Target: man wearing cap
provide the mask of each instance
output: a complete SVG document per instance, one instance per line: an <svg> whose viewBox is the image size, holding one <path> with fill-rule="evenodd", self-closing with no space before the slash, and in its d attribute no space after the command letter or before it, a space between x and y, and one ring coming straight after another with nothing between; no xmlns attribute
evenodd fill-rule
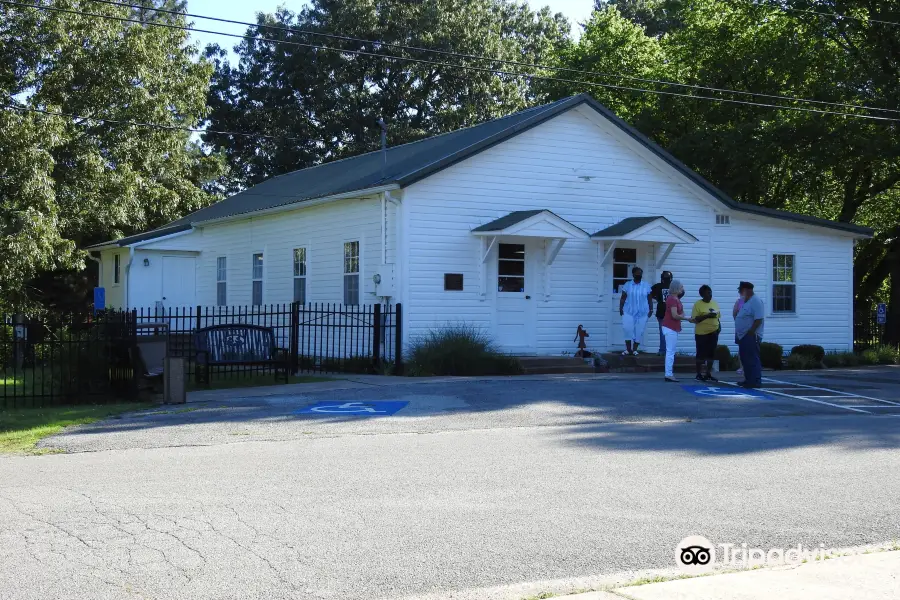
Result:
<svg viewBox="0 0 900 600"><path fill-rule="evenodd" d="M668 296L669 287L673 277L672 271L663 271L661 275L661 280L652 286L651 291L651 298L657 302L656 317L658 321L660 334L659 337L660 341L658 356L665 356L666 350L666 346L665 337L662 331L662 322L666 315L666 300Z"/></svg>
<svg viewBox="0 0 900 600"><path fill-rule="evenodd" d="M754 287L752 283L743 281L739 285L739 292L744 302L735 316L735 336L738 344L741 363L744 371L745 380L738 384L743 387L754 388L761 386L762 369L760 355L760 344L762 339L765 308L762 300L754 294Z"/></svg>

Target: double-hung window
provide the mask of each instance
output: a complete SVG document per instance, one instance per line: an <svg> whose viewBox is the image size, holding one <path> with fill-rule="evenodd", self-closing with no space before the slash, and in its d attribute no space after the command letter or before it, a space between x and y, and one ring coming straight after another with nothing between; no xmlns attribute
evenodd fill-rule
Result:
<svg viewBox="0 0 900 600"><path fill-rule="evenodd" d="M264 258L263 253L257 253L252 255L252 304L256 306L262 305L263 301L263 290Z"/></svg>
<svg viewBox="0 0 900 600"><path fill-rule="evenodd" d="M359 281L359 271L360 245L359 241L350 241L344 243L344 266L343 270L344 274L343 288L344 304L351 306L358 305L360 296Z"/></svg>
<svg viewBox="0 0 900 600"><path fill-rule="evenodd" d="M795 256L791 254L773 254L772 269L772 313L796 313L796 287Z"/></svg>
<svg viewBox="0 0 900 600"><path fill-rule="evenodd" d="M217 257L216 286L216 300L217 306L226 306L227 302L227 261L226 257Z"/></svg>
<svg viewBox="0 0 900 600"><path fill-rule="evenodd" d="M306 288L307 266L307 251L305 247L293 249L293 301L302 304L306 304Z"/></svg>

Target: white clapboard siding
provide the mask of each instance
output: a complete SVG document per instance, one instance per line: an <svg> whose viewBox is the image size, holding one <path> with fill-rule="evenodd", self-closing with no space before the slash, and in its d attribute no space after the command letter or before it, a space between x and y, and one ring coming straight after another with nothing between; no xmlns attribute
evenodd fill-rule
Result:
<svg viewBox="0 0 900 600"><path fill-rule="evenodd" d="M731 225L714 226L713 237L715 271L712 284L726 317L723 321L722 343L727 343L735 349L731 311L737 296L737 281L746 280L754 283L755 291L764 301L767 311L764 339L783 345L786 352L793 346L801 344L818 344L830 350L852 350L853 321L852 312L852 284L853 240L828 230L769 219L731 213ZM772 257L774 253L795 255L795 268L797 313L792 315L772 314Z"/></svg>
<svg viewBox="0 0 900 600"><path fill-rule="evenodd" d="M784 248L796 248L799 268L806 280L799 289L802 310L819 310L819 317L773 317L767 325L767 339L782 338L784 344L819 343L831 347L846 347L850 341L849 278L851 240L830 230L799 226L768 218L756 220L733 215L727 231L715 227L715 213L724 210L721 204L689 185L680 173L651 159L611 125L598 124L578 111L570 111L412 185L404 193L406 256L404 292L407 340L446 323L465 322L492 332L494 314L491 278L482 299L481 242L469 233L474 228L516 210L548 209L591 234L627 217L662 215L699 239L698 243L677 246L664 263L686 286L685 309L689 311L701 285L707 282L723 292L716 295L730 308L739 279L753 279L766 283L768 252L797 232L804 232ZM602 296L598 299L598 253L595 241L569 240L549 269L549 300L537 299L537 354L555 354L576 349L572 340L579 323L591 333L588 346L604 351L609 343L610 313L618 308L612 304L610 266L606 269ZM443 273L464 273L464 292L443 291ZM655 350L658 338L655 318L648 326L644 344ZM644 273L651 283L659 277L651 259ZM823 316L833 319L832 326L817 330L816 322ZM680 348L693 352L693 337L684 336ZM824 277L832 287L824 293L822 275L832 269L834 277ZM723 340L734 334L727 328Z"/></svg>
<svg viewBox="0 0 900 600"><path fill-rule="evenodd" d="M307 247L307 302L343 303L343 247L345 241L359 240L360 244L360 303L371 304L377 301L371 277L381 262L381 204L377 198L347 200L254 218L206 226L202 230L202 252L198 261L197 292L198 304L216 305L216 278L217 256L227 257L227 300L229 305L249 305L252 301L252 254L264 252L263 304L286 303L293 301L293 248Z"/></svg>

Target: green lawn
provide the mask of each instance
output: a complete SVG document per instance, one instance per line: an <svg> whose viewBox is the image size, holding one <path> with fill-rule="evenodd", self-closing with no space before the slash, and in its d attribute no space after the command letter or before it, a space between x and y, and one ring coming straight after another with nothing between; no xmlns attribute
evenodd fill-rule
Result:
<svg viewBox="0 0 900 600"><path fill-rule="evenodd" d="M212 373L210 385L199 384L192 380L187 385L187 391L198 391L212 389L221 389L254 387L285 384L283 379L276 380L273 374L263 374L245 375L238 373ZM321 382L333 380L335 378L307 375L291 376L286 383L295 384Z"/></svg>
<svg viewBox="0 0 900 600"><path fill-rule="evenodd" d="M0 409L0 454L38 454L43 452L36 448L37 441L59 432L68 426L90 423L126 412L145 409L157 405L149 403L122 403L118 404L70 406L40 408Z"/></svg>

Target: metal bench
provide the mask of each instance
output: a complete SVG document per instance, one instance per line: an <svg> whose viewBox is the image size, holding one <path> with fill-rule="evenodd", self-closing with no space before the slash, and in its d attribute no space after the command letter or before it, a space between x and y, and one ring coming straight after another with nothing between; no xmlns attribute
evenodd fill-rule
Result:
<svg viewBox="0 0 900 600"><path fill-rule="evenodd" d="M282 371L285 382L289 381L289 366L288 353L276 346L274 328L248 324L223 324L198 329L195 334L195 346L197 354L198 376L202 382L210 384L210 368L216 366L270 366L274 369L276 381Z"/></svg>

